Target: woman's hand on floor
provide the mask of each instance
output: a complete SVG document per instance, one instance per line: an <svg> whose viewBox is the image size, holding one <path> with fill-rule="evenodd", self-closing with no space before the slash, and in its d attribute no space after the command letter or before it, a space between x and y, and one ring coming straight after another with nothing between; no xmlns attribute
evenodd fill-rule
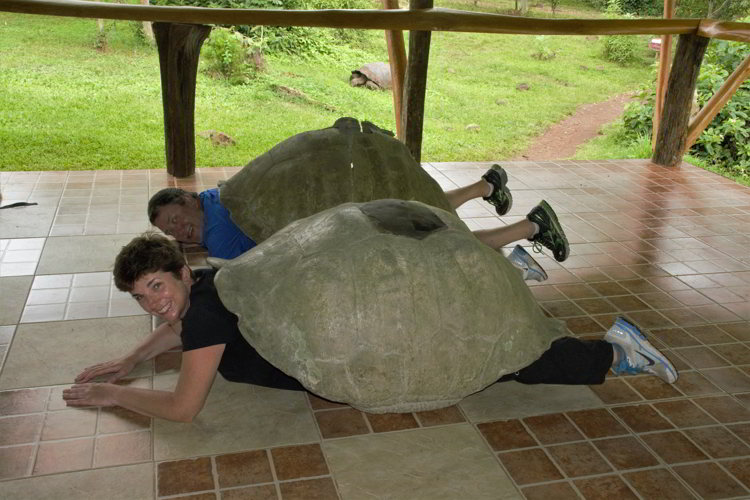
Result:
<svg viewBox="0 0 750 500"><path fill-rule="evenodd" d="M113 374L105 380L106 382L113 383L119 380L128 374L136 364L127 357L125 357L93 365L85 369L74 379L77 384L86 383L99 376L109 374Z"/></svg>
<svg viewBox="0 0 750 500"><path fill-rule="evenodd" d="M77 384L67 389L63 390L63 400L65 400L67 406L79 407L86 406L111 406L115 405L113 391L114 385L106 383L90 383L86 384Z"/></svg>

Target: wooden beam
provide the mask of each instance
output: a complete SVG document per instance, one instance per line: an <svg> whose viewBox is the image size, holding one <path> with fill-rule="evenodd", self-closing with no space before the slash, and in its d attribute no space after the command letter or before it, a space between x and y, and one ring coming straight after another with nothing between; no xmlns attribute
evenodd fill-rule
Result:
<svg viewBox="0 0 750 500"><path fill-rule="evenodd" d="M402 113L402 127L405 143L417 163L421 163L421 150L424 115L424 106L426 90L431 31L410 31L409 38L409 53L404 88L404 95ZM410 10L431 8L434 0L410 0Z"/></svg>
<svg viewBox="0 0 750 500"><path fill-rule="evenodd" d="M152 24L158 48L161 78L167 170L169 174L179 178L191 176L195 171L195 141L194 124L195 90L200 47L211 30L211 26L157 22Z"/></svg>
<svg viewBox="0 0 750 500"><path fill-rule="evenodd" d="M653 35L694 33L700 28L707 37L750 41L750 23L729 22L694 19L557 19L529 18L437 8L413 10L371 10L367 9L285 10L207 8L126 4L72 0L1 0L0 11L60 16L203 24L299 26L364 29L472 32L505 34L568 35L645 34Z"/></svg>
<svg viewBox="0 0 750 500"><path fill-rule="evenodd" d="M673 64L681 71L673 71L670 76L665 101L663 118L658 131L657 141L652 160L656 164L666 166L676 166L681 162L687 135L687 130L690 114L691 104L702 60L707 46L710 39L694 35L680 35Z"/></svg>
<svg viewBox="0 0 750 500"><path fill-rule="evenodd" d="M750 76L750 56L748 56L733 72L727 79L722 86L701 109L689 124L686 141L683 154L688 151L702 133L725 105L737 91L745 80Z"/></svg>
<svg viewBox="0 0 750 500"><path fill-rule="evenodd" d="M657 133L662 114L665 93L670 71L672 38L672 35L662 35L659 56L659 71L658 75L653 119L652 120L652 152L654 149L656 142ZM675 6L675 0L664 0L664 18L669 19L673 18Z"/></svg>
<svg viewBox="0 0 750 500"><path fill-rule="evenodd" d="M403 32L399 30L386 30L385 34L388 50L391 75L393 102L393 107L395 116L396 130L396 135L399 140L404 141L401 112L405 73L407 61L404 41ZM383 0L383 5L384 9L399 9L398 0Z"/></svg>

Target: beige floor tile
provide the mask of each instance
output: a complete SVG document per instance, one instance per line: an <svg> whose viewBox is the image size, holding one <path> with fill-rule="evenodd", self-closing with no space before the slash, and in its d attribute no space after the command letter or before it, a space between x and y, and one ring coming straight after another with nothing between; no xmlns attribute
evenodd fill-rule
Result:
<svg viewBox="0 0 750 500"><path fill-rule="evenodd" d="M205 406L191 424L154 420L154 460L177 459L201 455L225 453L276 446L306 443L320 440L304 392L278 390L225 381L219 374L216 379ZM154 376L154 389L171 390L176 384L178 374Z"/></svg>
<svg viewBox="0 0 750 500"><path fill-rule="evenodd" d="M148 461L151 457L151 435L150 431L142 431L127 433L101 436L97 437L95 446L93 466L98 467L134 463Z"/></svg>
<svg viewBox="0 0 750 500"><path fill-rule="evenodd" d="M29 292L33 278L32 276L15 276L11 277L0 277L0 325L6 325L15 324L19 322L26 298Z"/></svg>
<svg viewBox="0 0 750 500"><path fill-rule="evenodd" d="M95 408L76 408L76 409L48 412L45 417L44 425L41 436L42 441L53 440L89 436L94 435L96 429L97 411Z"/></svg>
<svg viewBox="0 0 750 500"><path fill-rule="evenodd" d="M40 203L40 205L34 206L20 207L15 209L3 210L0 214L0 233L5 238L47 237L57 208L57 203Z"/></svg>
<svg viewBox="0 0 750 500"><path fill-rule="evenodd" d="M17 499L52 500L74 500L102 498L109 500L146 500L154 498L154 476L152 463L77 472L0 482L0 498Z"/></svg>
<svg viewBox="0 0 750 500"><path fill-rule="evenodd" d="M6 389L43 386L72 383L76 375L85 367L120 356L127 352L150 331L150 320L148 316L93 319L29 324L19 325L5 363L5 368L0 376L0 389ZM151 370L149 362L137 366L131 376L150 375Z"/></svg>
<svg viewBox="0 0 750 500"><path fill-rule="evenodd" d="M128 243L136 234L122 234L119 235L69 236L48 238L37 269L37 274L78 273L100 271L108 271L112 269L114 260L121 247Z"/></svg>
<svg viewBox="0 0 750 500"><path fill-rule="evenodd" d="M495 384L480 392L469 396L459 403L460 407L471 422L518 418L545 413L554 413L591 408L604 406L599 398L586 386L540 385L525 385L513 381Z"/></svg>
<svg viewBox="0 0 750 500"><path fill-rule="evenodd" d="M382 498L412 500L421 499L515 499L521 497L475 429L466 423L452 426L354 437L325 441L322 446L333 476L336 481L342 499Z"/></svg>

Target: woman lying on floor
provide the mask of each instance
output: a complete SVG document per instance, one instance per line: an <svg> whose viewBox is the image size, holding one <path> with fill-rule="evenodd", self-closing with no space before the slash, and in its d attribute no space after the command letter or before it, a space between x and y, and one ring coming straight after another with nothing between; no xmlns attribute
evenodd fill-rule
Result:
<svg viewBox="0 0 750 500"><path fill-rule="evenodd" d="M302 385L263 359L244 338L237 327L238 318L224 307L214 286L214 270L191 271L174 243L159 235L147 234L136 238L123 248L116 259L114 269L115 284L120 290L129 292L145 311L165 321L125 356L89 367L76 377L76 384L62 392L67 406L120 406L145 415L189 423L202 409L217 372L228 380L282 389L303 390ZM669 383L676 382L677 373L666 357L648 342L640 331L622 318L618 318L602 340L587 341L566 337L557 340L533 363L517 372L504 376L501 380L514 380L527 384L602 384L610 367L616 373L650 373ZM127 375L138 364L176 347L182 347L182 365L176 387L170 392L118 385L114 383ZM108 378L102 383L91 382L100 375Z"/></svg>

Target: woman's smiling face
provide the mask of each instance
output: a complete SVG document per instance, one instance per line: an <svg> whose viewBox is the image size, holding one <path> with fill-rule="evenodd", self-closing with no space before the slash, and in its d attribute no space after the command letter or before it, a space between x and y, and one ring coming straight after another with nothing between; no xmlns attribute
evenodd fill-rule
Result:
<svg viewBox="0 0 750 500"><path fill-rule="evenodd" d="M179 277L170 272L157 271L145 274L136 280L130 293L133 297L145 311L170 323L175 323L181 319L189 308L189 295L192 282L189 267L185 266L181 269Z"/></svg>

